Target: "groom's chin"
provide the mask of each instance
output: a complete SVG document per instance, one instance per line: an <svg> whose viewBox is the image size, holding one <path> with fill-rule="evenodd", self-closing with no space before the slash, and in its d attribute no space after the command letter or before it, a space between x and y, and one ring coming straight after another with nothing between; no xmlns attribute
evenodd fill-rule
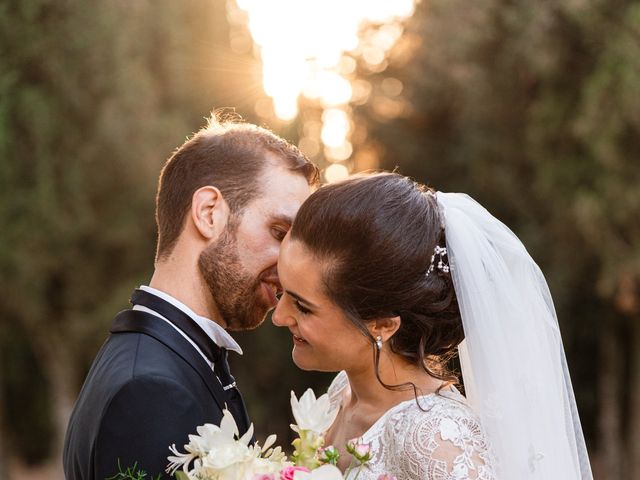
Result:
<svg viewBox="0 0 640 480"><path fill-rule="evenodd" d="M272 310L265 310L260 312L256 312L251 316L243 318L242 321L238 321L228 324L227 330L232 331L244 331L251 330L255 329L264 323L265 320L269 317Z"/></svg>

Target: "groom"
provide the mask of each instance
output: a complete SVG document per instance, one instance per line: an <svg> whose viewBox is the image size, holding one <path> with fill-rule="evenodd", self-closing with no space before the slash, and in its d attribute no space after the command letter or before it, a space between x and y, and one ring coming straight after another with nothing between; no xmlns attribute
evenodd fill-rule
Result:
<svg viewBox="0 0 640 480"><path fill-rule="evenodd" d="M134 291L131 298L133 308L115 316L110 335L95 359L73 411L66 435L64 451L64 469L67 480L102 480L135 464L154 477L166 468L170 445L183 446L199 424L221 422L223 407L231 411L242 434L250 424L240 392L228 368L227 351L243 352L227 331L256 328L276 303L276 295L280 288L276 267L280 243L289 229L299 207L317 181L318 171L297 149L265 129L247 123L221 122L213 118L210 123L179 148L167 162L161 174L156 202L158 241L154 272L149 284Z"/></svg>

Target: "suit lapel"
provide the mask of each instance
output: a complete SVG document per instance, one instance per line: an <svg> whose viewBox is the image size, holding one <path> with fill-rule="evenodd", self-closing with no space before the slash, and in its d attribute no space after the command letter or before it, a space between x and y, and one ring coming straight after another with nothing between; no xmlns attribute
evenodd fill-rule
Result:
<svg viewBox="0 0 640 480"><path fill-rule="evenodd" d="M205 383L222 411L226 407L226 400L222 386L209 366L201 356L186 339L171 326L164 321L151 314L135 310L124 310L114 318L110 332L114 334L125 333L141 333L153 337L186 361L198 374Z"/></svg>

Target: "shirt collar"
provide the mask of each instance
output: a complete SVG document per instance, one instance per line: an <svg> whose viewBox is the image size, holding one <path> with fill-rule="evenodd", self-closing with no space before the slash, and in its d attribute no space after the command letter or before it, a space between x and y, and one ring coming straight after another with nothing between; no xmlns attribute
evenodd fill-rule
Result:
<svg viewBox="0 0 640 480"><path fill-rule="evenodd" d="M198 315L192 310L184 304L169 294L143 284L140 289L152 294L168 302L181 310L196 322L215 343L219 346L242 355L242 350L239 345L227 331L214 321L205 317Z"/></svg>

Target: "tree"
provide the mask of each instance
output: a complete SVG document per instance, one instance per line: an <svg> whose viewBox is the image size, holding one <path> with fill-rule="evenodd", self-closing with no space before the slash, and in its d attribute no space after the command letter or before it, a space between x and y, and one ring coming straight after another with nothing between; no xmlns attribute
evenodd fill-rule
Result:
<svg viewBox="0 0 640 480"><path fill-rule="evenodd" d="M514 229L547 275L556 302L583 423L596 470L613 479L639 477L638 454L640 419L638 368L625 368L625 360L637 363L640 300L640 192L637 187L640 176L640 122L637 89L640 79L640 3L631 1L566 3L487 0L473 3L435 0L421 4L383 75L361 74L372 83L372 98L356 111L357 121L367 133L355 153L376 151L384 168L395 168L444 190L468 192ZM384 80L390 77L403 82L402 99L385 94ZM383 108L390 101L401 103L402 108ZM626 415L630 427L622 426Z"/></svg>
<svg viewBox="0 0 640 480"><path fill-rule="evenodd" d="M201 124L211 108L225 104L213 91L226 79L218 75L204 75L203 58L227 41L223 4L202 1L178 2L98 2L25 0L0 5L0 189L0 264L2 372L2 407L20 405L21 411L4 412L4 427L33 445L34 432L21 429L20 419L44 418L34 427L43 447L30 458L46 455L47 399L52 402L52 457L58 462L67 420L81 382L115 312L125 307L130 291L148 278L153 264L155 237L153 202L158 171L170 152ZM10 453L26 455L21 442L4 442Z"/></svg>

